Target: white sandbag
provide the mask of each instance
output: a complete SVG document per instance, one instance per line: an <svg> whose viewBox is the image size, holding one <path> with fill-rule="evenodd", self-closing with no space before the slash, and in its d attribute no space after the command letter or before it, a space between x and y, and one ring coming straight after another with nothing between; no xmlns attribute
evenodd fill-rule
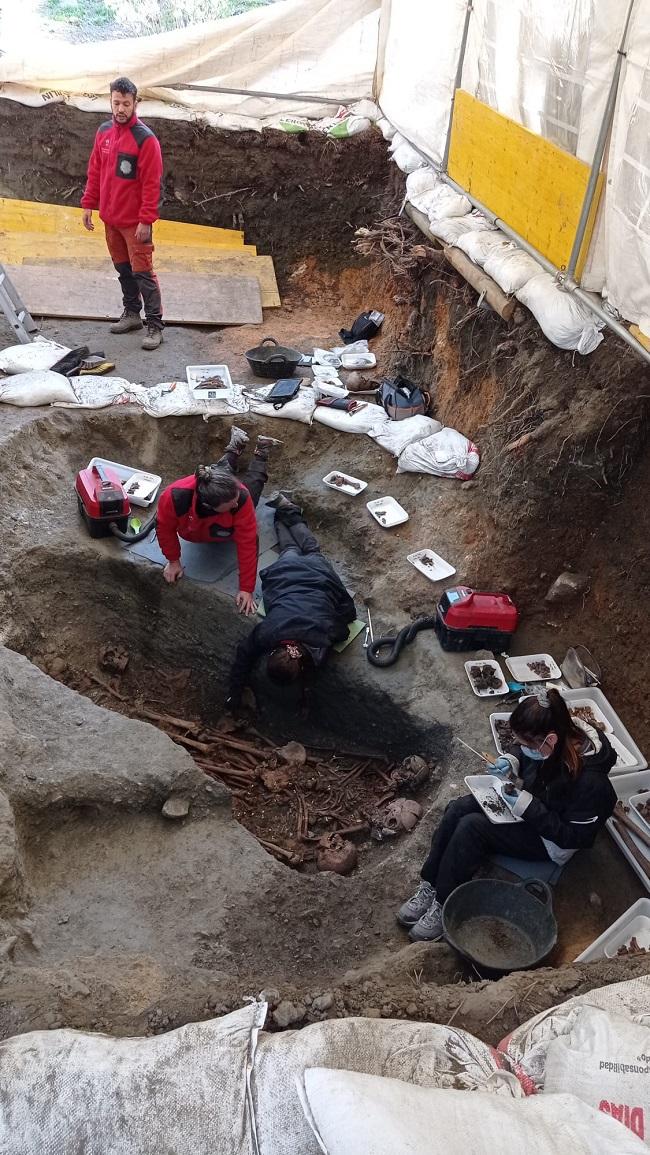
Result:
<svg viewBox="0 0 650 1155"><path fill-rule="evenodd" d="M416 415L400 421L393 421L385 414L385 420L372 427L367 433L370 437L396 457L399 457L403 450L409 445L441 431L443 427L442 423L425 415Z"/></svg>
<svg viewBox="0 0 650 1155"><path fill-rule="evenodd" d="M304 1116L295 1082L310 1067L323 1067L385 1076L426 1087L443 1087L474 1091L487 1087L511 1095L510 1085L491 1083L499 1068L499 1063L492 1048L460 1029L430 1023L350 1018L312 1024L300 1030L260 1035L251 1085L260 1155L319 1155L318 1144Z"/></svg>
<svg viewBox="0 0 650 1155"><path fill-rule="evenodd" d="M62 401L74 402L76 400L74 391L67 377L49 370L40 370L29 372L19 373L0 381L0 402L22 407L48 405Z"/></svg>
<svg viewBox="0 0 650 1155"><path fill-rule="evenodd" d="M389 152L392 157L395 151L403 145L407 143L406 138L400 133L397 130L393 135L389 148Z"/></svg>
<svg viewBox="0 0 650 1155"><path fill-rule="evenodd" d="M406 181L406 197L410 204L429 217L429 209L435 199L435 191L441 184L440 178L431 167L425 167L416 170L409 174Z"/></svg>
<svg viewBox="0 0 650 1155"><path fill-rule="evenodd" d="M318 382L325 381L339 381L339 370L333 366L327 365L322 365L314 363L311 367L314 377Z"/></svg>
<svg viewBox="0 0 650 1155"><path fill-rule="evenodd" d="M559 348L575 350L584 355L593 352L603 340L602 331L604 324L590 310L569 292L559 288L550 273L542 272L529 280L516 293L517 299L530 309L547 338Z"/></svg>
<svg viewBox="0 0 650 1155"><path fill-rule="evenodd" d="M427 1089L376 1076L317 1068L307 1070L298 1087L304 1111L325 1155L479 1155L642 1155L648 1152L643 1143L618 1123L568 1094L511 1099L478 1091L472 1094L451 1090Z"/></svg>
<svg viewBox="0 0 650 1155"><path fill-rule="evenodd" d="M54 402L56 407L98 409L119 403L128 403L132 401L134 392L142 392L144 387L130 383L127 379L116 377L96 377L91 375L73 377L69 378L75 397L75 402Z"/></svg>
<svg viewBox="0 0 650 1155"><path fill-rule="evenodd" d="M322 406L317 406L313 414L314 421L340 431L351 433L366 433L385 416L384 408L372 403L365 403L362 408L353 413Z"/></svg>
<svg viewBox="0 0 650 1155"><path fill-rule="evenodd" d="M342 354L361 353L369 353L369 343L367 339L359 339L361 340L354 341L342 346L333 347L332 352L340 357Z"/></svg>
<svg viewBox="0 0 650 1155"><path fill-rule="evenodd" d="M131 387L131 398L147 415L157 418L199 415L207 421L211 417L248 413L249 403L242 395L241 387L235 384L228 391L227 397L213 400L198 399L186 380L162 382L152 388L138 387Z"/></svg>
<svg viewBox="0 0 650 1155"><path fill-rule="evenodd" d="M70 352L69 348L56 342L43 340L36 340L29 344L8 347L0 352L0 371L11 374L15 374L49 369L66 354Z"/></svg>
<svg viewBox="0 0 650 1155"><path fill-rule="evenodd" d="M511 244L504 235L496 231L482 230L477 232L472 231L465 234L458 239L457 246L469 256L472 261L480 267L484 267L487 258L494 253L502 251Z"/></svg>
<svg viewBox="0 0 650 1155"><path fill-rule="evenodd" d="M392 140L396 133L396 129L392 125L385 117L382 117L377 120L376 124L385 140L392 141Z"/></svg>
<svg viewBox="0 0 650 1155"><path fill-rule="evenodd" d="M457 192L441 180L432 191L428 211L429 221L448 218L465 216L470 214L472 207L471 203L466 196Z"/></svg>
<svg viewBox="0 0 650 1155"><path fill-rule="evenodd" d="M650 1144L650 1026L638 1025L593 1008L583 1008L579 1012L569 1033L553 1040L548 1048L545 1073L544 1093L559 1092L570 1086L572 1093L584 1102L619 1121L641 1139L647 1138Z"/></svg>
<svg viewBox="0 0 650 1155"><path fill-rule="evenodd" d="M400 455L396 472L422 472L436 476L467 480L474 474L480 462L480 457L478 447L466 437L457 431L445 426L439 432L407 445Z"/></svg>
<svg viewBox="0 0 650 1155"><path fill-rule="evenodd" d="M493 251L488 256L484 264L484 270L499 286L508 295L516 293L533 277L544 271L539 263L527 253L517 247L513 242L506 247Z"/></svg>
<svg viewBox="0 0 650 1155"><path fill-rule="evenodd" d="M466 216L455 217L436 219L429 219L429 228L431 233L437 238L448 245L455 245L460 237L467 233L475 230L475 225L471 219L471 213Z"/></svg>
<svg viewBox="0 0 650 1155"><path fill-rule="evenodd" d="M252 1057L266 1004L252 1004L222 1018L193 1024L153 1038L117 1038L70 1030L38 1031L0 1042L0 1150L11 1155L33 1155L37 1152L82 1152L86 1155L149 1155L166 1152L183 1155L205 1152L251 1155L254 1150L247 1101L247 1064Z"/></svg>
<svg viewBox="0 0 650 1155"><path fill-rule="evenodd" d="M301 386L298 395L292 400L283 405L280 409L276 410L272 403L261 400L255 400L248 394L249 412L266 417L292 420L311 425L317 401L317 385L313 386ZM256 388L255 393L265 395L275 386L273 384L260 388Z"/></svg>
<svg viewBox="0 0 650 1155"><path fill-rule="evenodd" d="M584 1007L595 1007L634 1023L642 1023L650 1026L650 975L639 978L598 988L542 1012L523 1024L501 1041L498 1048L506 1057L529 1090L534 1093L543 1087L547 1053L552 1040L571 1031L578 1015Z"/></svg>
<svg viewBox="0 0 650 1155"><path fill-rule="evenodd" d="M394 150L392 158L401 171L407 173L411 173L417 169L426 165L426 162L417 150L407 141Z"/></svg>

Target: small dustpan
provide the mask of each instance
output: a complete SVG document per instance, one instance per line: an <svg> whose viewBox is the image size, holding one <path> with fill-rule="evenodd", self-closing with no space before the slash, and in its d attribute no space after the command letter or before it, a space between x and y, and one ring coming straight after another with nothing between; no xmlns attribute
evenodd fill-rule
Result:
<svg viewBox="0 0 650 1155"><path fill-rule="evenodd" d="M601 668L591 653L584 646L570 647L561 665L562 676L571 688L576 689L599 685L601 678Z"/></svg>

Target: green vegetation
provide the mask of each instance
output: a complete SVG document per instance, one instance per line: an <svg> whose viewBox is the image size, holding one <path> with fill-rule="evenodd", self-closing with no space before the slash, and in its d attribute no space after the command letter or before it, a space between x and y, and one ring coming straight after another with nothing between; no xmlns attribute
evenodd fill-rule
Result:
<svg viewBox="0 0 650 1155"><path fill-rule="evenodd" d="M75 33L90 39L108 35L121 37L140 36L241 14L253 9L269 5L277 0L158 0L67 0L42 0L41 11L45 19L66 25Z"/></svg>

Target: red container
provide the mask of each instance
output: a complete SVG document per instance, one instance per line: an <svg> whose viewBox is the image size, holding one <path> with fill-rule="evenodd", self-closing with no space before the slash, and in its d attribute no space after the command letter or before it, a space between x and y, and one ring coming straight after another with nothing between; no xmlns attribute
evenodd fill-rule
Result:
<svg viewBox="0 0 650 1155"><path fill-rule="evenodd" d="M508 648L518 624L518 610L508 595L475 591L468 587L458 586L448 590L442 595L437 607L435 629L443 649L453 651L488 648L494 651Z"/></svg>
<svg viewBox="0 0 650 1155"><path fill-rule="evenodd" d="M112 522L123 532L127 531L130 512L130 504L118 475L109 466L95 466L79 471L75 483L79 511L86 524L91 537L96 538L109 535L111 531L109 527Z"/></svg>

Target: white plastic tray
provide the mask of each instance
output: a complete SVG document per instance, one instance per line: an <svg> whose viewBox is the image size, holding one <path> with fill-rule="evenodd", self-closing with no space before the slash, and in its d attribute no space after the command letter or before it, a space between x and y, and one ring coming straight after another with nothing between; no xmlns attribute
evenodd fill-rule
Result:
<svg viewBox="0 0 650 1155"><path fill-rule="evenodd" d="M466 775L464 781L483 811L493 824L513 824L523 820L515 817L503 801L504 813L495 815L485 804L485 800L496 795L501 802L501 788L502 784L499 778L493 775L486 774Z"/></svg>
<svg viewBox="0 0 650 1155"><path fill-rule="evenodd" d="M133 482L136 478L141 480L149 485L149 494L146 498L137 496L137 494L128 494L129 500L132 505L147 509L154 503L162 481L160 476L136 469L132 466L128 466L98 457L93 457L88 464L88 469L92 468L96 463L113 469L122 483Z"/></svg>
<svg viewBox="0 0 650 1155"><path fill-rule="evenodd" d="M619 799L624 805L628 805L631 797L638 794L642 789L650 789L650 770L645 769L631 773L610 773L612 784ZM612 819L607 822L608 832L625 857L645 888L650 892L650 880L629 850L614 827ZM643 841L628 830L635 845L640 853L646 857L650 864L650 848ZM628 815L629 819L643 829L644 834L647 834L646 827L641 825L641 819L634 810L630 809Z"/></svg>
<svg viewBox="0 0 650 1155"><path fill-rule="evenodd" d="M491 659L476 659L464 662L464 667L468 677L470 684L475 695L482 698L499 696L509 694L509 689L498 662ZM470 673L470 668L478 665L492 667L495 673L500 678L500 688L479 690L475 687L474 681Z"/></svg>
<svg viewBox="0 0 650 1155"><path fill-rule="evenodd" d="M515 680L519 682L526 683L541 681L556 680L562 678L562 673L559 667L550 654L539 653L520 656L510 656L505 659L505 664ZM531 670L529 663L543 660L549 668L549 673L545 678Z"/></svg>
<svg viewBox="0 0 650 1155"><path fill-rule="evenodd" d="M188 384L192 388L197 399L221 399L227 397L232 387L232 380L228 366L224 364L206 364L202 365L186 365L186 373ZM224 388L202 388L201 385L204 380L215 375L221 377L224 382Z"/></svg>
<svg viewBox="0 0 650 1155"><path fill-rule="evenodd" d="M621 774L626 775L646 769L649 764L618 715L600 688L592 687L587 690L583 689L559 689L569 706L576 704L586 703L590 705L594 703L609 726L608 734L613 731L614 736L624 746L630 757L634 759L634 764L617 765L612 772L612 777ZM630 762L626 757L625 762Z"/></svg>
<svg viewBox="0 0 650 1155"><path fill-rule="evenodd" d="M496 725L497 721L508 721L511 715L511 712L495 712L490 715L489 719L495 747L499 755L504 755L504 750L499 740Z"/></svg>
<svg viewBox="0 0 650 1155"><path fill-rule="evenodd" d="M324 484L337 492L344 493L351 496L356 496L367 488L368 483L357 478L347 474L340 470L334 470L327 474L323 479ZM342 478L349 484L335 485L332 479L338 476Z"/></svg>
<svg viewBox="0 0 650 1155"><path fill-rule="evenodd" d="M456 572L455 568L430 549L426 548L408 555L407 560L421 573L430 580L435 582L451 576Z"/></svg>
<svg viewBox="0 0 650 1155"><path fill-rule="evenodd" d="M403 508L391 495L386 497L375 499L367 503L366 507L377 522L384 528L390 528L408 521L409 517L408 513ZM383 511L384 515L383 520L379 515Z"/></svg>
<svg viewBox="0 0 650 1155"><path fill-rule="evenodd" d="M588 707L592 712L595 718L604 728L604 732L608 735L613 734L613 729L612 725L597 704L594 699L585 695L585 696L568 703L570 712L575 708ZM581 720L586 721L586 719Z"/></svg>
<svg viewBox="0 0 650 1155"><path fill-rule="evenodd" d="M589 962L605 957L614 957L621 945L626 945L633 936L637 937L640 946L650 947L650 899L646 898L639 899L587 948L573 961L578 962Z"/></svg>
<svg viewBox="0 0 650 1155"><path fill-rule="evenodd" d="M650 833L650 821L640 811L638 807L638 803L646 803L650 802L650 792L640 792L630 796L628 800L628 805L633 809L634 813L633 817L637 820L646 831L646 833Z"/></svg>

